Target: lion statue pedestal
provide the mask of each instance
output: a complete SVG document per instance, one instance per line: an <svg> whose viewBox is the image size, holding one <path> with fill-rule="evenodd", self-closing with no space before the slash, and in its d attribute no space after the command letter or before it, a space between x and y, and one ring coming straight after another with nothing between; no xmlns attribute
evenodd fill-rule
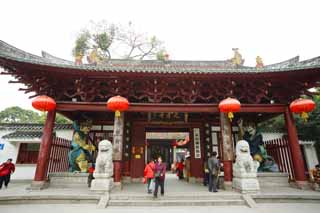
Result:
<svg viewBox="0 0 320 213"><path fill-rule="evenodd" d="M111 191L111 190L113 186L113 159L112 161L113 150L111 142L107 140L102 140L99 144L99 148L98 155L96 161L95 172L94 170L93 177L96 178L92 180L91 186L91 190L100 191Z"/></svg>
<svg viewBox="0 0 320 213"><path fill-rule="evenodd" d="M236 161L233 165L233 182L232 184L234 189L241 192L242 193L255 193L261 190L260 189L259 183L257 177L257 170L259 166L259 162L253 160L250 154L250 148L248 142L244 140L241 140L237 142L236 149Z"/></svg>

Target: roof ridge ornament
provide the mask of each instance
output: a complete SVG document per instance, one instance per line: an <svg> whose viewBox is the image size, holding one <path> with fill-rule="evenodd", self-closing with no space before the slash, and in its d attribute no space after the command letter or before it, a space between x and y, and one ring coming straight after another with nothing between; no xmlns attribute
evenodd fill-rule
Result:
<svg viewBox="0 0 320 213"><path fill-rule="evenodd" d="M233 52L234 50L234 54L233 58L230 59L231 63L232 63L233 67L238 68L243 65L245 60L243 59L241 54L239 52L239 48L232 48Z"/></svg>
<svg viewBox="0 0 320 213"><path fill-rule="evenodd" d="M262 58L259 56L257 56L256 59L256 68L259 68L257 69L262 68L264 67L264 66Z"/></svg>

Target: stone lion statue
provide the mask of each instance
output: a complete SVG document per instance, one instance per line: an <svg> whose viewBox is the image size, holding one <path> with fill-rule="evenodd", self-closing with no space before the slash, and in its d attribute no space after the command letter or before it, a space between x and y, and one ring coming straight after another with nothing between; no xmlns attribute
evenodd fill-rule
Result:
<svg viewBox="0 0 320 213"><path fill-rule="evenodd" d="M259 162L253 160L252 156L250 154L250 147L247 141L243 140L241 140L237 142L236 147L236 161L233 166L234 175L237 176L256 176L257 170L259 166Z"/></svg>
<svg viewBox="0 0 320 213"><path fill-rule="evenodd" d="M113 173L113 161L112 157L113 153L113 148L111 142L107 140L101 140L99 144L98 155L96 160L96 164L95 169L94 176L99 176L97 175L101 174L107 177L112 177Z"/></svg>

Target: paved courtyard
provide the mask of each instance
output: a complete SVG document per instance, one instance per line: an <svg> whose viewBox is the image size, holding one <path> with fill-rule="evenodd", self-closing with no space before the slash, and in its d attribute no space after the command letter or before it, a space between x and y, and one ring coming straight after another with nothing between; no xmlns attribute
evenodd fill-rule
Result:
<svg viewBox="0 0 320 213"><path fill-rule="evenodd" d="M251 208L244 206L231 206L203 207L191 206L177 207L109 207L106 209L97 209L96 205L92 204L80 205L82 204L47 204L29 205L31 204L23 205L4 205L0 206L0 212L3 213L60 213L97 213L104 212L121 213L125 212L136 213L164 213L162 212L171 213L210 213L214 212L219 213L260 213L298 213L302 212L307 213L319 213L320 204L313 204L307 203L301 204L299 203L295 204L289 203L291 204L259 204L257 208Z"/></svg>
<svg viewBox="0 0 320 213"><path fill-rule="evenodd" d="M91 203L85 202L78 204L66 201L61 204L48 203L45 201L34 202L30 204L26 202L8 205L5 201L0 205L0 213L12 212L19 213L32 213L41 212L50 213L75 212L79 213L84 212L88 212L92 213L97 212L121 212L130 211L130 213L141 213L146 212L150 213L165 212L170 213L207 212L217 212L221 213L226 212L235 212L239 213L246 212L261 212L284 213L288 212L292 213L299 212L319 212L320 208L320 193L315 191L307 190L302 190L286 187L262 189L257 196L269 198L267 203L257 202L255 208L249 208L248 205L239 205L235 206L231 205L215 206L192 206L191 201L186 201L185 205L179 206L163 206L159 207L153 206L146 207L130 206L110 206L106 209L99 209L96 203ZM4 200L8 197L21 197L27 199L32 196L51 197L60 197L67 196L77 198L81 196L95 197L99 201L101 194L93 192L85 187L75 189L73 188L50 188L39 191L32 191L25 189L30 185L25 183L11 183L8 189L4 189L0 191L0 199ZM242 196L238 193L233 191L227 191L221 190L217 193L211 193L200 183L189 184L184 181L179 181L174 174L168 174L165 187L165 197L160 199L169 199L173 197L177 197L188 200L192 196L194 198L207 196L213 199L223 199L229 196ZM139 183L123 184L123 190L114 191L111 196L119 196L138 197L152 201L151 196L146 194L145 185ZM299 198L317 198L313 200L309 199L307 201ZM289 197L293 198L288 202L284 199Z"/></svg>

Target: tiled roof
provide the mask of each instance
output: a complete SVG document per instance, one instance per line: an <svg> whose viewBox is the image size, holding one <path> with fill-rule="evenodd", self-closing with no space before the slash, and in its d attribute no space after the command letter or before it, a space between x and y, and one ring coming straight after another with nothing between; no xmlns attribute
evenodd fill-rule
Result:
<svg viewBox="0 0 320 213"><path fill-rule="evenodd" d="M3 136L2 138L5 139L21 138L25 139L30 138L41 138L42 134L42 131L16 131L11 133L10 133Z"/></svg>
<svg viewBox="0 0 320 213"><path fill-rule="evenodd" d="M41 138L43 133L42 131L44 126L43 124L37 124L9 123L0 123L0 130L13 131L15 131L10 133L3 136L1 137L4 139L18 139ZM55 126L54 131L59 130L71 130L73 129L71 124L55 124ZM53 134L55 135L55 131Z"/></svg>
<svg viewBox="0 0 320 213"><path fill-rule="evenodd" d="M12 131L16 130L17 131L42 131L44 124L40 124L16 123L0 123L0 130L5 130ZM55 124L54 129L55 130L72 130L72 124Z"/></svg>
<svg viewBox="0 0 320 213"><path fill-rule="evenodd" d="M65 60L51 55L45 52L42 53L42 57L31 54L14 47L0 40L0 59L11 60L24 63L28 63L38 65L42 65L59 68L74 69L93 72L128 72L151 73L179 73L183 74L198 73L229 73L233 74L250 73L260 73L286 71L295 71L314 68L320 68L320 57L318 57L300 62L298 56L283 62L266 66L262 68L248 67L243 66L236 68L233 67L229 60L215 61L175 61L171 60L167 61L151 60L125 60L113 59L104 64L95 66L87 64L77 65L74 62ZM1 60L0 61L1 66Z"/></svg>

